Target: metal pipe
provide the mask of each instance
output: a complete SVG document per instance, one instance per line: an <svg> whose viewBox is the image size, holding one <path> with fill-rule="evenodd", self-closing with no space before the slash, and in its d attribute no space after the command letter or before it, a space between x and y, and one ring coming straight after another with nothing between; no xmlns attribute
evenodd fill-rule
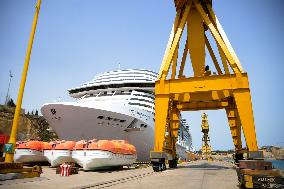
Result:
<svg viewBox="0 0 284 189"><path fill-rule="evenodd" d="M15 145L19 118L21 110L22 101L24 90L26 80L29 64L32 47L35 33L36 29L37 22L40 9L41 1L42 0L38 0L36 7L36 11L34 17L31 34L30 33L30 38L26 55L23 72L22 73L22 79L20 85L16 107L15 113L14 116L13 123L11 131L10 138L8 143L11 144L12 144L12 152L10 152L6 153L5 158L5 162L9 163L13 162L14 158Z"/></svg>

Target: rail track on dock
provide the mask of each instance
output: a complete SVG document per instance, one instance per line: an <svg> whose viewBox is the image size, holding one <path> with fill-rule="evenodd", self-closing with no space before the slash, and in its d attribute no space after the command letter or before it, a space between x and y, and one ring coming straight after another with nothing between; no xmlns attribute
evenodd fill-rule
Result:
<svg viewBox="0 0 284 189"><path fill-rule="evenodd" d="M127 182L128 182L144 178L145 177L157 174L162 174L152 171L150 171L148 172L136 174L133 174L126 176L115 179L110 180L101 182L99 182L92 184L85 185L79 186L72 188L73 189L97 189L113 187L113 186Z"/></svg>

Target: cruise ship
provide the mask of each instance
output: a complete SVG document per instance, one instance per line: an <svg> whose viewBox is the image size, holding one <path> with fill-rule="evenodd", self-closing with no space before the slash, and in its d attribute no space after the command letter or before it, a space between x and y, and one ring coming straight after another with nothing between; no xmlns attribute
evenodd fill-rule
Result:
<svg viewBox="0 0 284 189"><path fill-rule="evenodd" d="M137 148L137 161L150 161L149 152L153 149L154 141L155 105L154 87L157 77L157 73L148 70L140 69L126 69L124 70L115 70L96 75L94 79L85 83L81 87L72 88L68 90L70 96L76 100L73 102L63 102L47 103L41 108L41 112L60 139L69 140L83 140L94 139L127 140ZM177 148L181 159L185 159L184 152L191 147L191 136L187 127L182 120L177 144Z"/></svg>

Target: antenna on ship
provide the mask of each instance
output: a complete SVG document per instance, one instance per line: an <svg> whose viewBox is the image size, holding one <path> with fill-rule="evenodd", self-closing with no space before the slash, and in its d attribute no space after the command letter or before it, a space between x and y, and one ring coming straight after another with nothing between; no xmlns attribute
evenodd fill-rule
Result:
<svg viewBox="0 0 284 189"><path fill-rule="evenodd" d="M9 78L10 76L8 88L5 101L5 105L7 105L7 104L10 99L9 91L10 89L11 80L13 76L11 70L9 70Z"/></svg>
<svg viewBox="0 0 284 189"><path fill-rule="evenodd" d="M119 62L118 64L118 68L120 71L121 66Z"/></svg>

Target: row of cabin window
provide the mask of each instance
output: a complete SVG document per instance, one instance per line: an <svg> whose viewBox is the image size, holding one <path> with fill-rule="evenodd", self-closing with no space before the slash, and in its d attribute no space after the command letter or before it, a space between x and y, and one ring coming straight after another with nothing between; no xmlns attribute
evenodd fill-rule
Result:
<svg viewBox="0 0 284 189"><path fill-rule="evenodd" d="M130 91L116 91L116 93L115 94L114 93L115 91L112 91L112 93L109 93L106 91L101 93L101 92L99 96L112 96L114 94L114 95L118 94L118 95L128 95L131 94L131 90ZM89 94L88 96L97 96L99 93L95 93L95 94L92 93L92 94Z"/></svg>
<svg viewBox="0 0 284 189"><path fill-rule="evenodd" d="M90 86L79 88L69 90L69 92L70 94L75 93L88 91L101 89L116 88L131 87L135 87L135 88L139 87L148 88L148 87L153 88L155 84L153 83L123 83L121 84L112 84L96 86Z"/></svg>
<svg viewBox="0 0 284 189"><path fill-rule="evenodd" d="M156 102L152 101L146 99L136 98L131 98L130 101L135 101L136 100L142 102L146 102L152 104L156 104L154 103Z"/></svg>
<svg viewBox="0 0 284 189"><path fill-rule="evenodd" d="M139 72L130 72L132 71L126 72L121 72L120 70L120 73L114 73L116 71L112 71L114 72L112 73L108 73L108 76L107 74L103 74L97 77L101 77L105 76L107 77L114 76L118 77L116 76L122 76L120 75L126 74L134 76L141 75L146 76L144 75L148 76L151 76L157 78L158 74L153 72L152 73L146 72L141 72L143 73Z"/></svg>
<svg viewBox="0 0 284 189"><path fill-rule="evenodd" d="M110 121L112 120L116 122L117 121L121 122L122 123L126 121L127 120L122 120L117 118L107 117L101 116L96 117L99 119L104 119Z"/></svg>
<svg viewBox="0 0 284 189"><path fill-rule="evenodd" d="M130 102L127 104L131 105L135 105L145 107L152 109L155 109L153 108L155 107L144 104L138 103Z"/></svg>

